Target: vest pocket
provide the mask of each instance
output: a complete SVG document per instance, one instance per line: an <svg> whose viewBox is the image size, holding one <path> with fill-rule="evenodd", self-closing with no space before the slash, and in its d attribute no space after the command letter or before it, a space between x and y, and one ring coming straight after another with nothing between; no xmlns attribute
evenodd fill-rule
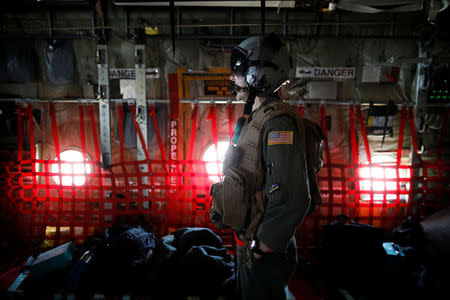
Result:
<svg viewBox="0 0 450 300"><path fill-rule="evenodd" d="M223 223L224 208L223 187L223 182L220 182L213 184L210 191L210 194L212 197L209 214L210 212L210 219L212 223L216 225L219 229L224 229L228 227L228 226Z"/></svg>
<svg viewBox="0 0 450 300"><path fill-rule="evenodd" d="M230 169L226 170L225 177L223 183L223 199L224 203L223 208L223 223L239 228L243 228L245 226L246 222L248 207L247 194L245 178L240 172L232 168L228 168Z"/></svg>

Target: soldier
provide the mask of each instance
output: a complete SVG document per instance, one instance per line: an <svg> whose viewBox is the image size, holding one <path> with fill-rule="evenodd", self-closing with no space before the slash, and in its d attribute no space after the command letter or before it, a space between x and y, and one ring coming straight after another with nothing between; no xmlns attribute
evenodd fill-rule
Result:
<svg viewBox="0 0 450 300"><path fill-rule="evenodd" d="M306 157L302 138L304 131L300 132L298 111L280 99L277 92L280 87L287 82L292 63L291 58L284 44L274 33L266 37L254 36L243 41L233 51L230 63L231 73L230 77L237 100L245 101L244 114L238 121L224 163L224 181L213 185L211 192L213 199L211 207L211 221L221 228L232 225L237 243L237 256L238 286L243 299L284 299L293 297L287 287L288 282L295 270L297 263L297 249L294 234L308 212L311 202Z"/></svg>

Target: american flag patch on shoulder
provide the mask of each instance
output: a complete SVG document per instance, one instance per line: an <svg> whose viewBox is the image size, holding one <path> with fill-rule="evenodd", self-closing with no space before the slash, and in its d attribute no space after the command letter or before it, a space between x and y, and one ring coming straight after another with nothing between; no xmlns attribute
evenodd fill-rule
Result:
<svg viewBox="0 0 450 300"><path fill-rule="evenodd" d="M271 131L268 136L268 145L287 144L293 144L293 131Z"/></svg>

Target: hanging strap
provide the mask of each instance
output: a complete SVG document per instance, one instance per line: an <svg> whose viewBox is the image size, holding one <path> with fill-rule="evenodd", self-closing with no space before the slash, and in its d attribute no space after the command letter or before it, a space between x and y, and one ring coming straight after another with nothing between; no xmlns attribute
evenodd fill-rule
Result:
<svg viewBox="0 0 450 300"><path fill-rule="evenodd" d="M450 109L448 106L443 114L442 123L439 141L438 156L438 164L441 165L442 163L442 150L444 146L444 142L446 134L448 119L450 111Z"/></svg>
<svg viewBox="0 0 450 300"><path fill-rule="evenodd" d="M425 200L427 197L427 192L428 186L427 182L424 182L423 178L428 178L427 171L427 165L423 161L420 154L418 152L418 141L417 137L415 124L414 119L414 113L412 105L408 109L408 115L409 127L413 145L413 149L419 161L419 163L411 168L411 173L414 169L423 167L423 171L422 184L423 196L420 204L424 204ZM419 208L421 217L424 216L424 209L425 209L424 205L420 205ZM413 180L413 176L411 176L411 190L414 190Z"/></svg>
<svg viewBox="0 0 450 300"><path fill-rule="evenodd" d="M400 111L400 121L399 128L397 153L396 164L396 174L397 182L396 186L397 190L396 195L396 214L397 216L399 211L400 197L400 168L403 149L404 131L405 122L406 114L406 109L403 105Z"/></svg>
<svg viewBox="0 0 450 300"><path fill-rule="evenodd" d="M326 116L325 105L322 104L320 108L321 110L321 124L322 130L326 138L324 142L324 145L326 157L327 172L328 182L329 206L329 214L331 217L333 210L333 205L332 207L333 199L333 194L332 175L331 160L329 148L329 141L327 131Z"/></svg>
<svg viewBox="0 0 450 300"><path fill-rule="evenodd" d="M90 161L89 162L87 158L86 145L86 137L85 130L86 132L85 123L85 105L79 102L79 107L80 129L80 137L82 153L84 161L83 168L84 166L85 179L85 201L88 202L90 201L90 193L88 183L90 174L87 174L85 165L88 163L90 164L92 173L94 168ZM83 225L85 229L87 226L87 218L86 215L83 219ZM73 221L70 228L72 237L74 234L74 226ZM72 211L76 211L76 205L75 201L72 201ZM100 218L100 222L103 223L104 221L104 216L101 212ZM85 237L87 236L87 232L83 232L83 236ZM99 193L102 193L101 188ZM101 180L101 177L98 178Z"/></svg>
<svg viewBox="0 0 450 300"><path fill-rule="evenodd" d="M17 135L18 133L17 140L18 148L17 161L20 162L23 158L23 109L21 104L19 102L18 104L18 122Z"/></svg>
<svg viewBox="0 0 450 300"><path fill-rule="evenodd" d="M213 142L215 147L216 161L218 169L218 174L216 175L220 178L219 158L218 157L218 142L217 123L215 109L215 105L211 104L209 107L209 111L208 120L211 120L212 130L213 138Z"/></svg>
<svg viewBox="0 0 450 300"><path fill-rule="evenodd" d="M304 107L302 103L301 102L298 106L298 111L300 116L303 118L304 111Z"/></svg>
<svg viewBox="0 0 450 300"><path fill-rule="evenodd" d="M143 150L147 161L148 169L148 173L151 169L151 166L149 154L147 148L142 132L138 123L136 120L136 109L135 105L130 105L131 114L135 128L137 133ZM142 190L144 189L142 181L142 176L139 176L138 181L138 190L139 196L142 200L143 194ZM136 167L137 172L141 173L140 167Z"/></svg>
<svg viewBox="0 0 450 300"><path fill-rule="evenodd" d="M18 173L20 174L22 173L23 155L23 139L24 135L23 130L23 109L22 105L18 102L18 114L17 123L18 121L17 128L18 139L17 141L18 145L17 164ZM24 199L23 177L21 175L18 179L20 191L19 192L20 199ZM12 193L12 189L8 189L8 195L9 199L13 199ZM19 201L19 211L22 211L23 203L23 201Z"/></svg>
<svg viewBox="0 0 450 300"><path fill-rule="evenodd" d="M155 135L156 135L160 151L162 156L162 160L165 161L166 161L166 156L164 147L157 121L156 116L155 106L156 105L152 104L150 106L150 111L149 116L151 117L153 126L155 131Z"/></svg>
<svg viewBox="0 0 450 300"><path fill-rule="evenodd" d="M198 104L194 104L194 109L192 113L192 117L191 134L189 150L189 160L192 165L193 156L196 139L197 124L198 108Z"/></svg>
<svg viewBox="0 0 450 300"><path fill-rule="evenodd" d="M438 154L437 152L438 159L437 163L438 167L438 177L439 175L438 181L439 179L438 192L437 196L439 203L439 207L442 207L442 192L445 179L445 178L442 166L443 165L442 156L442 151L444 144L445 137L450 109L448 106L446 110L443 115L441 129L439 141Z"/></svg>
<svg viewBox="0 0 450 300"><path fill-rule="evenodd" d="M413 107L411 106L409 107L408 108L408 117L410 132L413 143L413 148L419 160L422 161L421 157L418 152L418 143L415 126L414 120L414 116Z"/></svg>
<svg viewBox="0 0 450 300"><path fill-rule="evenodd" d="M369 165L370 164L372 163L371 159L371 155L370 148L367 135L366 128L363 120L361 111L361 107L358 105L357 107L356 105L357 116L359 124L363 138L364 145L365 147L366 157L368 161Z"/></svg>
<svg viewBox="0 0 450 300"><path fill-rule="evenodd" d="M30 148L31 159L32 179L33 186L32 187L32 195L33 193L32 202L32 212L35 212L37 209L37 201L38 197L37 188L36 165L36 157L35 144L34 131L33 108L31 102L27 107L25 113L28 119ZM36 219L32 218L31 223L31 227L35 227L35 220ZM21 183L23 187L23 179ZM22 207L21 205L18 207Z"/></svg>
<svg viewBox="0 0 450 300"><path fill-rule="evenodd" d="M57 161L58 167L59 186L58 193L60 198L62 199L62 171L61 167L60 150L59 141L57 131L56 116L54 103L50 103L49 111L51 119L52 128L52 132Z"/></svg>
<svg viewBox="0 0 450 300"><path fill-rule="evenodd" d="M103 204L104 195L103 182L102 173L102 169L99 164L101 160L99 143L97 131L93 106L90 102L87 107L88 109L88 114L90 119L90 123L92 132L92 136L94 141L95 155L95 164L97 171L97 177L99 185L99 189L100 199ZM104 217L103 216L104 205L100 205L100 217Z"/></svg>
<svg viewBox="0 0 450 300"><path fill-rule="evenodd" d="M231 103L230 102L227 106L228 118L228 124L229 136L231 139L231 137L233 133L233 108Z"/></svg>
<svg viewBox="0 0 450 300"><path fill-rule="evenodd" d="M355 171L355 177L354 181L356 192L355 197L355 201L358 205L359 204L360 196L360 187L359 170L358 145L357 147L356 131L354 113L354 106L350 104L349 108L350 130L351 143L351 147L353 167ZM347 184L343 183L343 187L345 188ZM357 211L359 208L359 206L357 206ZM346 195L344 194L344 199ZM347 204L346 202L343 203Z"/></svg>
<svg viewBox="0 0 450 300"><path fill-rule="evenodd" d="M122 167L123 169L123 162L125 161L124 152L124 142L123 123L124 113L123 108L123 104L121 103L119 104L118 105L118 114L119 120L118 118L119 132L119 139L120 155L120 159Z"/></svg>
<svg viewBox="0 0 450 300"><path fill-rule="evenodd" d="M36 159L35 146L34 148L35 143L34 134L34 127L32 109L32 104L28 104L28 105L25 112L26 116L27 114L29 129L30 147L30 151L32 163L33 168L34 166L34 164Z"/></svg>
<svg viewBox="0 0 450 300"><path fill-rule="evenodd" d="M54 142L55 149L56 153L56 158L57 156L58 161L60 161L60 152L59 141L57 131L56 116L54 103L50 103L50 112L52 127L52 131Z"/></svg>
<svg viewBox="0 0 450 300"><path fill-rule="evenodd" d="M93 109L93 105L90 103L88 105L88 113L90 118L90 122L92 133L92 134L94 141L95 154L96 164L100 163L101 160L100 155L100 148L99 143L96 126L95 117Z"/></svg>
<svg viewBox="0 0 450 300"><path fill-rule="evenodd" d="M58 209L57 224L60 225L62 220L63 197L62 178L62 173L60 153L60 148L57 130L55 107L54 103L50 103L50 112L53 136L58 168L59 185L58 192ZM56 236L55 243L58 244L60 240L60 226L57 226Z"/></svg>
<svg viewBox="0 0 450 300"><path fill-rule="evenodd" d="M166 155L164 147L159 128L157 121L156 114L155 106L156 105L152 104L150 105L150 109L149 116L151 117L153 126L154 128L155 134L157 138L158 143L161 154L162 160L162 166L165 173L166 174L165 178L165 182L167 187L170 185L169 174L169 170L167 169L166 160Z"/></svg>
<svg viewBox="0 0 450 300"><path fill-rule="evenodd" d="M82 154L84 162L83 165L83 170L85 174L87 173L86 170L86 164L87 158L86 149L85 130L84 110L84 105L80 103L78 106L79 106L79 110L80 130L80 137Z"/></svg>
<svg viewBox="0 0 450 300"><path fill-rule="evenodd" d="M402 152L403 150L404 130L406 115L406 108L403 106L400 112L400 116L399 133L398 137L399 137L398 143L397 154L396 162L397 168L398 170L398 167L401 163Z"/></svg>
<svg viewBox="0 0 450 300"><path fill-rule="evenodd" d="M136 110L135 105L131 105L130 107L132 119L139 138L141 144L147 161L148 163L150 160L150 159L146 144L141 130L139 125L137 121L135 116L136 114Z"/></svg>
<svg viewBox="0 0 450 300"><path fill-rule="evenodd" d="M119 125L119 129L120 157L120 165L123 173L124 181L126 188L125 193L126 199L130 199L130 188L128 172L126 165L125 156L124 141L124 137L123 124L124 116L123 103L118 104L119 119L118 121Z"/></svg>
<svg viewBox="0 0 450 300"><path fill-rule="evenodd" d="M358 156L358 150L356 138L356 132L354 114L354 106L350 104L349 108L350 126L351 146L352 155L353 165L354 168L358 168L359 163Z"/></svg>

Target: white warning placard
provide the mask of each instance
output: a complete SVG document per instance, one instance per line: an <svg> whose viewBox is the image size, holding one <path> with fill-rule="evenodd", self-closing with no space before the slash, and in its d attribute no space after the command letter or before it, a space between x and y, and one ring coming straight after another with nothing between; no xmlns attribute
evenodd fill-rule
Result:
<svg viewBox="0 0 450 300"><path fill-rule="evenodd" d="M346 79L355 77L355 68L339 67L296 67L296 78L335 78Z"/></svg>
<svg viewBox="0 0 450 300"><path fill-rule="evenodd" d="M112 68L108 70L109 75L109 79L135 79L136 77L136 69L126 68ZM146 78L159 78L159 74L160 74L159 68L147 68L145 69L146 73Z"/></svg>

